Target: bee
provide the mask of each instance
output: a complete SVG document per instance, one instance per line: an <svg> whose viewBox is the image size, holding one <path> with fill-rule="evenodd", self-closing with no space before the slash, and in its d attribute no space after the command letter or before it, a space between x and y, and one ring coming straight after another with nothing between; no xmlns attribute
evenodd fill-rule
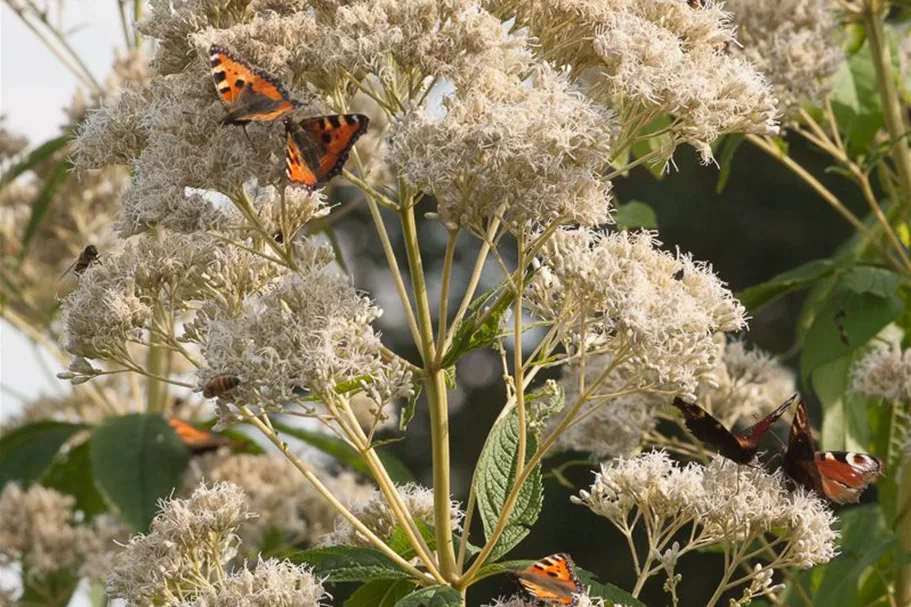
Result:
<svg viewBox="0 0 911 607"><path fill-rule="evenodd" d="M60 277L62 279L68 273L72 271L74 275L79 276L92 264L95 263L100 264L99 255L97 248L94 245L88 244L80 254L75 262L70 265Z"/></svg>
<svg viewBox="0 0 911 607"><path fill-rule="evenodd" d="M203 396L206 398L214 398L236 388L241 382L239 377L228 375L219 375L212 378L203 388Z"/></svg>

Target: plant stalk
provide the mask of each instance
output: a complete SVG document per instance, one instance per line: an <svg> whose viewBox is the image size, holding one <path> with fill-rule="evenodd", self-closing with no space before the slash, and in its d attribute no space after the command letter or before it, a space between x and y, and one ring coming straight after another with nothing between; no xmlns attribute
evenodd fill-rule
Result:
<svg viewBox="0 0 911 607"><path fill-rule="evenodd" d="M898 478L898 517L895 523L895 532L898 537L898 555L899 559L911 551L911 462L905 462L901 466ZM897 605L904 607L911 605L911 565L904 565L896 572L895 599Z"/></svg>

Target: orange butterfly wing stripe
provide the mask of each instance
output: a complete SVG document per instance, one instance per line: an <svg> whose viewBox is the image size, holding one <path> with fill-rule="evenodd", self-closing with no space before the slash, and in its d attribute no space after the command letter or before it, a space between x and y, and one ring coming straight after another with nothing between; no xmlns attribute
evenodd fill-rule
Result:
<svg viewBox="0 0 911 607"><path fill-rule="evenodd" d="M302 121L298 126L286 121L287 142L286 171L290 181L312 187L328 181L342 170L352 147L368 128L369 118L361 114L347 114L316 117ZM305 150L301 150L301 144L309 144L309 148L317 157L307 159ZM309 138L305 142L299 138Z"/></svg>
<svg viewBox="0 0 911 607"><path fill-rule="evenodd" d="M273 76L262 70L253 67L224 48L213 44L210 48L210 60L212 68L212 75L218 95L229 112L239 109L240 102L250 98L250 94L263 96L269 101L278 103L268 105L268 110L253 111L232 118L244 120L273 120L295 108L296 104L291 100L290 95L281 83Z"/></svg>
<svg viewBox="0 0 911 607"><path fill-rule="evenodd" d="M169 417L167 421L170 426L178 435L184 444L194 453L200 453L223 446L227 446L232 444L231 439L217 434L198 429L186 422L175 417Z"/></svg>
<svg viewBox="0 0 911 607"><path fill-rule="evenodd" d="M558 553L544 558L522 571L517 573L521 585L531 597L535 599L556 602L563 605L574 606L578 604L578 599L575 595L583 590L571 558L568 554Z"/></svg>
<svg viewBox="0 0 911 607"><path fill-rule="evenodd" d="M286 152L286 174L289 180L294 183L299 183L307 187L312 187L316 186L318 182L318 178L310 168L303 158L302 152L295 139L294 130L286 122L286 137L287 141Z"/></svg>

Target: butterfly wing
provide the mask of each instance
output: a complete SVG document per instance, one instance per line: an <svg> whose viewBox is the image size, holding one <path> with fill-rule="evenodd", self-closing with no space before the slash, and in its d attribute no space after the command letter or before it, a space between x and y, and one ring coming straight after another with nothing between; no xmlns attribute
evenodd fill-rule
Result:
<svg viewBox="0 0 911 607"><path fill-rule="evenodd" d="M797 398L797 394L794 394L781 405L761 420L736 435L739 442L743 445L757 446L762 437L772 426L792 405Z"/></svg>
<svg viewBox="0 0 911 607"><path fill-rule="evenodd" d="M279 80L262 70L255 68L232 54L227 49L213 44L209 50L212 75L217 92L228 113L222 121L225 124L244 124L251 121L266 121L275 120L300 105L291 99L289 94Z"/></svg>
<svg viewBox="0 0 911 607"><path fill-rule="evenodd" d="M575 594L583 591L582 585L578 578L573 561L568 554L558 553L541 559L526 569L516 573L520 584L526 593L533 599L574 607L578 604L578 598Z"/></svg>
<svg viewBox="0 0 911 607"><path fill-rule="evenodd" d="M856 503L869 485L879 476L883 474L883 464L879 459L869 455L849 452L837 452L827 451L815 453L814 460L821 482L822 492L826 497L837 504Z"/></svg>
<svg viewBox="0 0 911 607"><path fill-rule="evenodd" d="M721 455L738 463L745 464L751 461L756 452L755 446L752 450L745 446L726 428L715 418L706 411L697 405L686 402L679 398L675 398L673 404L683 413L685 420L685 425L696 438L717 448Z"/></svg>
<svg viewBox="0 0 911 607"><path fill-rule="evenodd" d="M341 171L353 146L359 137L366 131L369 121L367 116L360 114L346 114L323 116L307 119L298 124L286 119L287 150L286 155L286 173L290 181L312 188L327 182Z"/></svg>
<svg viewBox="0 0 911 607"><path fill-rule="evenodd" d="M815 491L821 495L825 495L822 485L821 475L815 461L815 447L810 428L805 405L802 401L798 401L790 429L788 442L783 459L783 467L786 475L805 488Z"/></svg>
<svg viewBox="0 0 911 607"><path fill-rule="evenodd" d="M218 449L223 446L228 446L233 444L232 440L226 437L213 433L198 429L186 422L175 417L168 417L168 423L187 447L191 453L195 455Z"/></svg>

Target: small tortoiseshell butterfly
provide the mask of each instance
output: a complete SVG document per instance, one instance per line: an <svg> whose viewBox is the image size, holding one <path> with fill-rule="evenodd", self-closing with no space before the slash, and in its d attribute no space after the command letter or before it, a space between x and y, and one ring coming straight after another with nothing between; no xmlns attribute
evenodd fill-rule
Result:
<svg viewBox="0 0 911 607"><path fill-rule="evenodd" d="M685 425L696 438L717 448L720 454L724 457L742 465L748 464L754 457L758 450L758 444L762 437L785 411L791 406L797 397L796 393L775 410L755 424L738 433L734 434L727 429L715 418L699 406L688 403L677 397L673 403L683 414L685 418Z"/></svg>
<svg viewBox="0 0 911 607"><path fill-rule="evenodd" d="M575 570L575 566L570 556L564 553L559 553L545 557L524 570L515 573L521 586L531 599L553 604L575 607L579 601L575 593L581 593L583 588Z"/></svg>
<svg viewBox="0 0 911 607"><path fill-rule="evenodd" d="M290 181L312 189L327 182L341 171L354 144L367 129L369 121L367 116L360 114L345 114L314 117L306 119L298 123L286 118L285 122L287 139L286 164L286 174Z"/></svg>
<svg viewBox="0 0 911 607"><path fill-rule="evenodd" d="M168 417L168 423L182 441L187 447L191 454L196 455L212 451L224 446L231 446L235 444L233 440L224 436L196 428L190 424L175 417Z"/></svg>
<svg viewBox="0 0 911 607"><path fill-rule="evenodd" d="M266 72L252 66L235 56L226 49L217 45L212 45L209 50L212 77L218 94L227 111L227 115L222 120L222 124L243 125L252 121L269 121L277 119L288 112L303 106L300 102L291 99L288 92L279 80Z"/></svg>
<svg viewBox="0 0 911 607"><path fill-rule="evenodd" d="M870 455L848 452L816 451L809 424L806 409L803 403L799 401L792 423L787 447L784 455L783 466L785 473L798 484L837 504L856 503L865 489L879 476L884 474L882 461Z"/></svg>

